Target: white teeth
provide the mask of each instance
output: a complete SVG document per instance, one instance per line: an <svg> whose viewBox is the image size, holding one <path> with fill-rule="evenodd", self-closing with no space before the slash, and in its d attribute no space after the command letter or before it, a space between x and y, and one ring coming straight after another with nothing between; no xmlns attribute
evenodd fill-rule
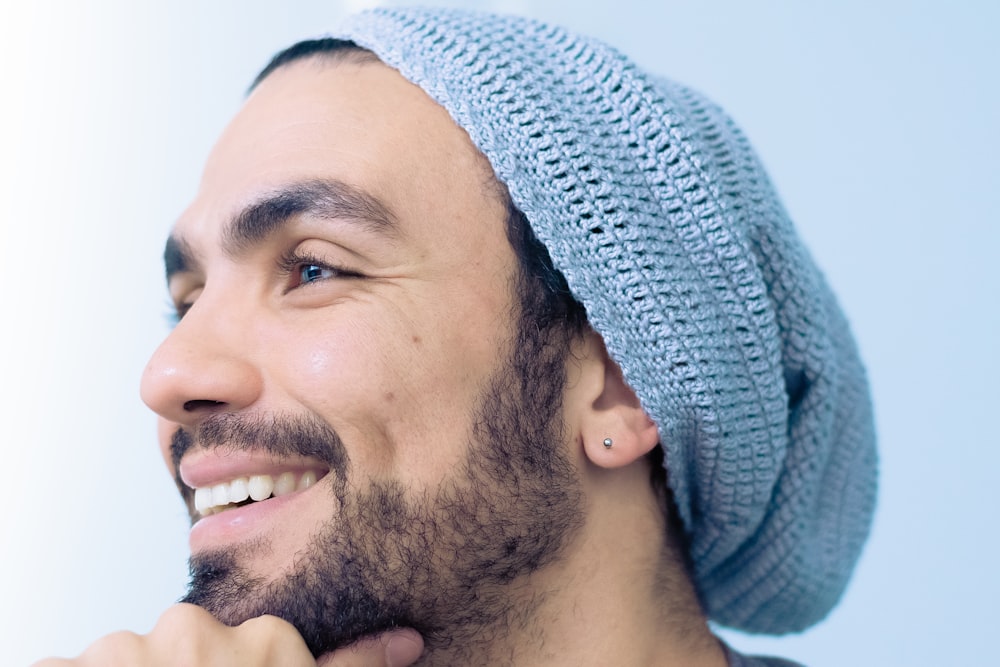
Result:
<svg viewBox="0 0 1000 667"><path fill-rule="evenodd" d="M254 475L249 478L248 485L250 498L255 501L261 501L267 499L272 493L274 486L274 478L270 475Z"/></svg>
<svg viewBox="0 0 1000 667"><path fill-rule="evenodd" d="M316 483L318 474L314 471L306 471L300 475L294 472L287 471L275 477L265 474L237 478L229 482L224 482L194 490L194 509L204 517L224 510L235 504L242 503L248 499L260 501L270 498L272 494L276 497L307 489Z"/></svg>
<svg viewBox="0 0 1000 667"><path fill-rule="evenodd" d="M212 504L216 506L224 505L229 503L229 485L225 483L221 483L212 487Z"/></svg>
<svg viewBox="0 0 1000 667"><path fill-rule="evenodd" d="M230 483L229 492L229 503L237 503L245 501L249 496L248 479L243 477L234 480Z"/></svg>
<svg viewBox="0 0 1000 667"><path fill-rule="evenodd" d="M296 481L295 474L291 472L285 472L278 476L274 483L273 492L274 496L283 496L296 490Z"/></svg>
<svg viewBox="0 0 1000 667"><path fill-rule="evenodd" d="M209 487L196 489L194 496L194 502L196 511L202 513L213 506L212 497L212 489Z"/></svg>

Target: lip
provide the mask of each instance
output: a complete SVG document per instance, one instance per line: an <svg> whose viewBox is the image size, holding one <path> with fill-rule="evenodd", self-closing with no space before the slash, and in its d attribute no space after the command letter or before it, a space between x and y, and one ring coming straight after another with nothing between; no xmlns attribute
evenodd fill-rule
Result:
<svg viewBox="0 0 1000 667"><path fill-rule="evenodd" d="M198 451L185 456L179 467L179 477L186 487L185 496L192 503L193 489L211 486L237 478L260 474L268 474L276 477L283 472L290 471L298 473L310 470L317 472L317 482L306 489L232 508L197 519L189 532L189 545L192 553L229 547L237 543L274 533L295 520L296 515L302 515L300 504L307 504L315 489L328 487L329 466L314 459L298 457L279 457L241 452Z"/></svg>
<svg viewBox="0 0 1000 667"><path fill-rule="evenodd" d="M314 470L319 478L329 472L329 466L317 460L301 457L280 457L264 455L236 453L198 452L185 456L179 467L180 480L190 489L194 489L231 481L235 478L261 474L276 476L285 471L299 472Z"/></svg>
<svg viewBox="0 0 1000 667"><path fill-rule="evenodd" d="M224 548L272 533L281 527L286 526L298 516L302 516L301 505L309 503L310 496L315 493L324 493L316 489L326 488L325 476L307 489L229 509L198 519L193 525L189 534L189 545L192 553Z"/></svg>

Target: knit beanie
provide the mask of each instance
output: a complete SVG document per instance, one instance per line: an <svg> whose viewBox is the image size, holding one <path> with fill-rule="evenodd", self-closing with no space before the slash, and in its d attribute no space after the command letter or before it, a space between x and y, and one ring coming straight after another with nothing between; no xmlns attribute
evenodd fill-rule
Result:
<svg viewBox="0 0 1000 667"><path fill-rule="evenodd" d="M875 501L876 459L873 420L865 374L843 314L794 229L747 140L719 108L691 89L646 73L607 45L534 20L453 10L402 8L369 11L350 18L337 35L367 48L442 105L485 156L561 272L660 433L668 481L687 535L695 584L710 620L745 631L775 634L801 630L823 618L840 598L868 533Z"/></svg>

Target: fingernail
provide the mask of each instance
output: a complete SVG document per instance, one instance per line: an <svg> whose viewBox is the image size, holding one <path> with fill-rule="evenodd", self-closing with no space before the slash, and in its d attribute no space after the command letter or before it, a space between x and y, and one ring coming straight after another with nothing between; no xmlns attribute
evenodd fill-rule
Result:
<svg viewBox="0 0 1000 667"><path fill-rule="evenodd" d="M420 657L423 649L423 639L414 631L404 631L393 634L388 640L386 646L386 660L388 667L408 667Z"/></svg>

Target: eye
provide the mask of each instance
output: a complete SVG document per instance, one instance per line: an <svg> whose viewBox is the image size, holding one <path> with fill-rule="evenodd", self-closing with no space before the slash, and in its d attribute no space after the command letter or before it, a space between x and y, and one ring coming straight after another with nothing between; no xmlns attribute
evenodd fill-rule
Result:
<svg viewBox="0 0 1000 667"><path fill-rule="evenodd" d="M194 304L186 301L185 303L181 303L176 306L173 316L175 323L179 323L179 322L187 313Z"/></svg>
<svg viewBox="0 0 1000 667"><path fill-rule="evenodd" d="M279 269L288 277L288 289L293 289L307 285L334 279L355 278L362 277L358 273L334 266L322 260L310 255L295 253L291 253L281 257L279 261Z"/></svg>
<svg viewBox="0 0 1000 667"><path fill-rule="evenodd" d="M201 286L184 291L182 296L175 298L171 297L168 302L166 318L171 329L174 328L194 305L202 290Z"/></svg>
<svg viewBox="0 0 1000 667"><path fill-rule="evenodd" d="M299 264L298 271L299 284L305 284L320 280L331 278L338 274L334 270L318 264L312 263Z"/></svg>
<svg viewBox="0 0 1000 667"><path fill-rule="evenodd" d="M168 326L171 330L177 326L193 304L187 303L175 306L171 305L166 312L165 317Z"/></svg>

